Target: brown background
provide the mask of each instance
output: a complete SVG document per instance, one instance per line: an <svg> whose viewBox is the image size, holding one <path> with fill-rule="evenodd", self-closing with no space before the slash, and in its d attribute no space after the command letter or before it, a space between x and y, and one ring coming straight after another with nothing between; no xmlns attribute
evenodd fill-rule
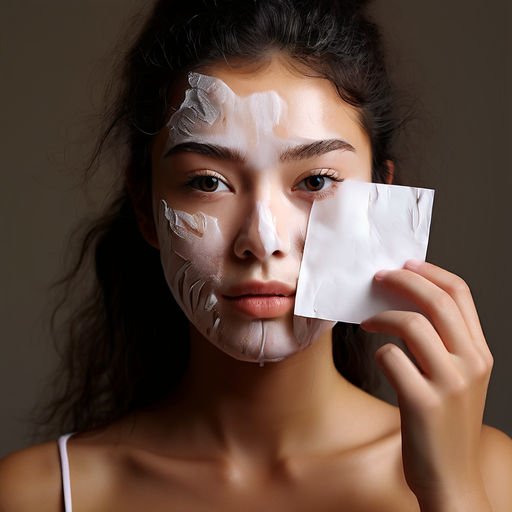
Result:
<svg viewBox="0 0 512 512"><path fill-rule="evenodd" d="M57 357L48 335L49 285L61 270L65 256L65 238L78 220L100 207L108 188L99 181L85 193L79 185L79 171L90 146L97 118L99 94L112 64L113 46L130 16L137 10L143 10L153 3L140 0L4 0L0 6L0 62L2 171L0 189L1 274L0 429L0 455L29 444L30 423L25 419L37 400ZM488 340L495 357L495 367L489 391L485 422L512 434L511 389L512 341L510 326L512 319L512 259L510 239L512 172L509 155L511 144L511 14L509 1L482 2L478 0L412 2L408 0L377 0L373 9L386 34L393 74L409 97L416 98L417 119L404 141L408 151L403 163L403 180L407 184L437 189L428 259L463 276L472 288Z"/></svg>

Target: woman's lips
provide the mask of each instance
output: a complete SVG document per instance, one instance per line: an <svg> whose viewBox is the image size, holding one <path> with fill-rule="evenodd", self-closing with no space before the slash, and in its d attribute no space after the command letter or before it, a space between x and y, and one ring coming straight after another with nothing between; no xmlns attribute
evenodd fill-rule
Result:
<svg viewBox="0 0 512 512"><path fill-rule="evenodd" d="M276 281L263 282L259 281L251 281L237 285L229 290L223 297L239 311L244 314L252 318L274 318L285 315L293 308L295 299L295 289L286 284Z"/></svg>
<svg viewBox="0 0 512 512"><path fill-rule="evenodd" d="M282 316L286 314L294 307L295 295L286 296L274 295L245 295L236 297L224 297L228 302L232 304L241 312L253 318L274 318Z"/></svg>

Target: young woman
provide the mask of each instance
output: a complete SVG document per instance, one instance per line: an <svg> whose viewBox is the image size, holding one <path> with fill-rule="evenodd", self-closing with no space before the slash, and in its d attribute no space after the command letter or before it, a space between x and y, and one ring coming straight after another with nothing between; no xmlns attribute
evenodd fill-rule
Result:
<svg viewBox="0 0 512 512"><path fill-rule="evenodd" d="M49 419L62 418L62 438L9 455L0 463L0 511L208 511L270 510L275 511L509 511L512 507L512 444L506 435L481 423L492 361L469 290L460 278L431 264L409 261L403 269L377 273L374 285L414 300L420 312L386 311L364 321L361 330L396 335L403 339L416 362L392 343L379 348L374 357L398 395L399 409L368 394L370 380L357 327L293 316L294 297L311 203L331 197L344 179L392 183L394 171L392 143L397 123L377 29L366 17L363 2L331 0L190 0L186 2L160 0L126 58L122 86L108 127L99 145L99 154L109 137L126 150L120 194L102 219L87 234L76 269L65 280L69 290L77 287L88 253L94 254L96 280L68 322L63 392L50 407Z"/></svg>

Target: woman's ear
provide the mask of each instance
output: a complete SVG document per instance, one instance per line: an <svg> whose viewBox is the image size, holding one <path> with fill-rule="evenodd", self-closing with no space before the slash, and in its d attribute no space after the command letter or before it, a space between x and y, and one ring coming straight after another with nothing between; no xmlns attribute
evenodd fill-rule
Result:
<svg viewBox="0 0 512 512"><path fill-rule="evenodd" d="M395 165L393 161L391 160L386 160L385 162L387 169L386 184L390 185L393 183L394 179Z"/></svg>
<svg viewBox="0 0 512 512"><path fill-rule="evenodd" d="M141 233L146 242L154 248L158 250L160 249L154 221L152 217L145 214L140 214L138 211L136 214L138 226Z"/></svg>
<svg viewBox="0 0 512 512"><path fill-rule="evenodd" d="M136 167L133 165L129 165L126 171L126 179L125 183L126 191L128 197L136 220L139 231L147 243L154 248L159 250L159 246L153 214L153 210L151 190L151 185L143 183L137 176Z"/></svg>
<svg viewBox="0 0 512 512"><path fill-rule="evenodd" d="M140 233L149 245L158 250L160 249L154 220L152 213L152 205L150 200L144 200L140 196L138 201L132 198L132 205Z"/></svg>

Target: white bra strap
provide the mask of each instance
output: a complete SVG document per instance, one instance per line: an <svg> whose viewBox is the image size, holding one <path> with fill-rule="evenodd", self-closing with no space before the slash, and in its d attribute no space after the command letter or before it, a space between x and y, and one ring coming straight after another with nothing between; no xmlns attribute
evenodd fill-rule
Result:
<svg viewBox="0 0 512 512"><path fill-rule="evenodd" d="M65 512L72 512L71 488L68 456L67 449L67 440L75 433L69 433L59 437L58 442L60 457L61 466L62 482L64 498Z"/></svg>

